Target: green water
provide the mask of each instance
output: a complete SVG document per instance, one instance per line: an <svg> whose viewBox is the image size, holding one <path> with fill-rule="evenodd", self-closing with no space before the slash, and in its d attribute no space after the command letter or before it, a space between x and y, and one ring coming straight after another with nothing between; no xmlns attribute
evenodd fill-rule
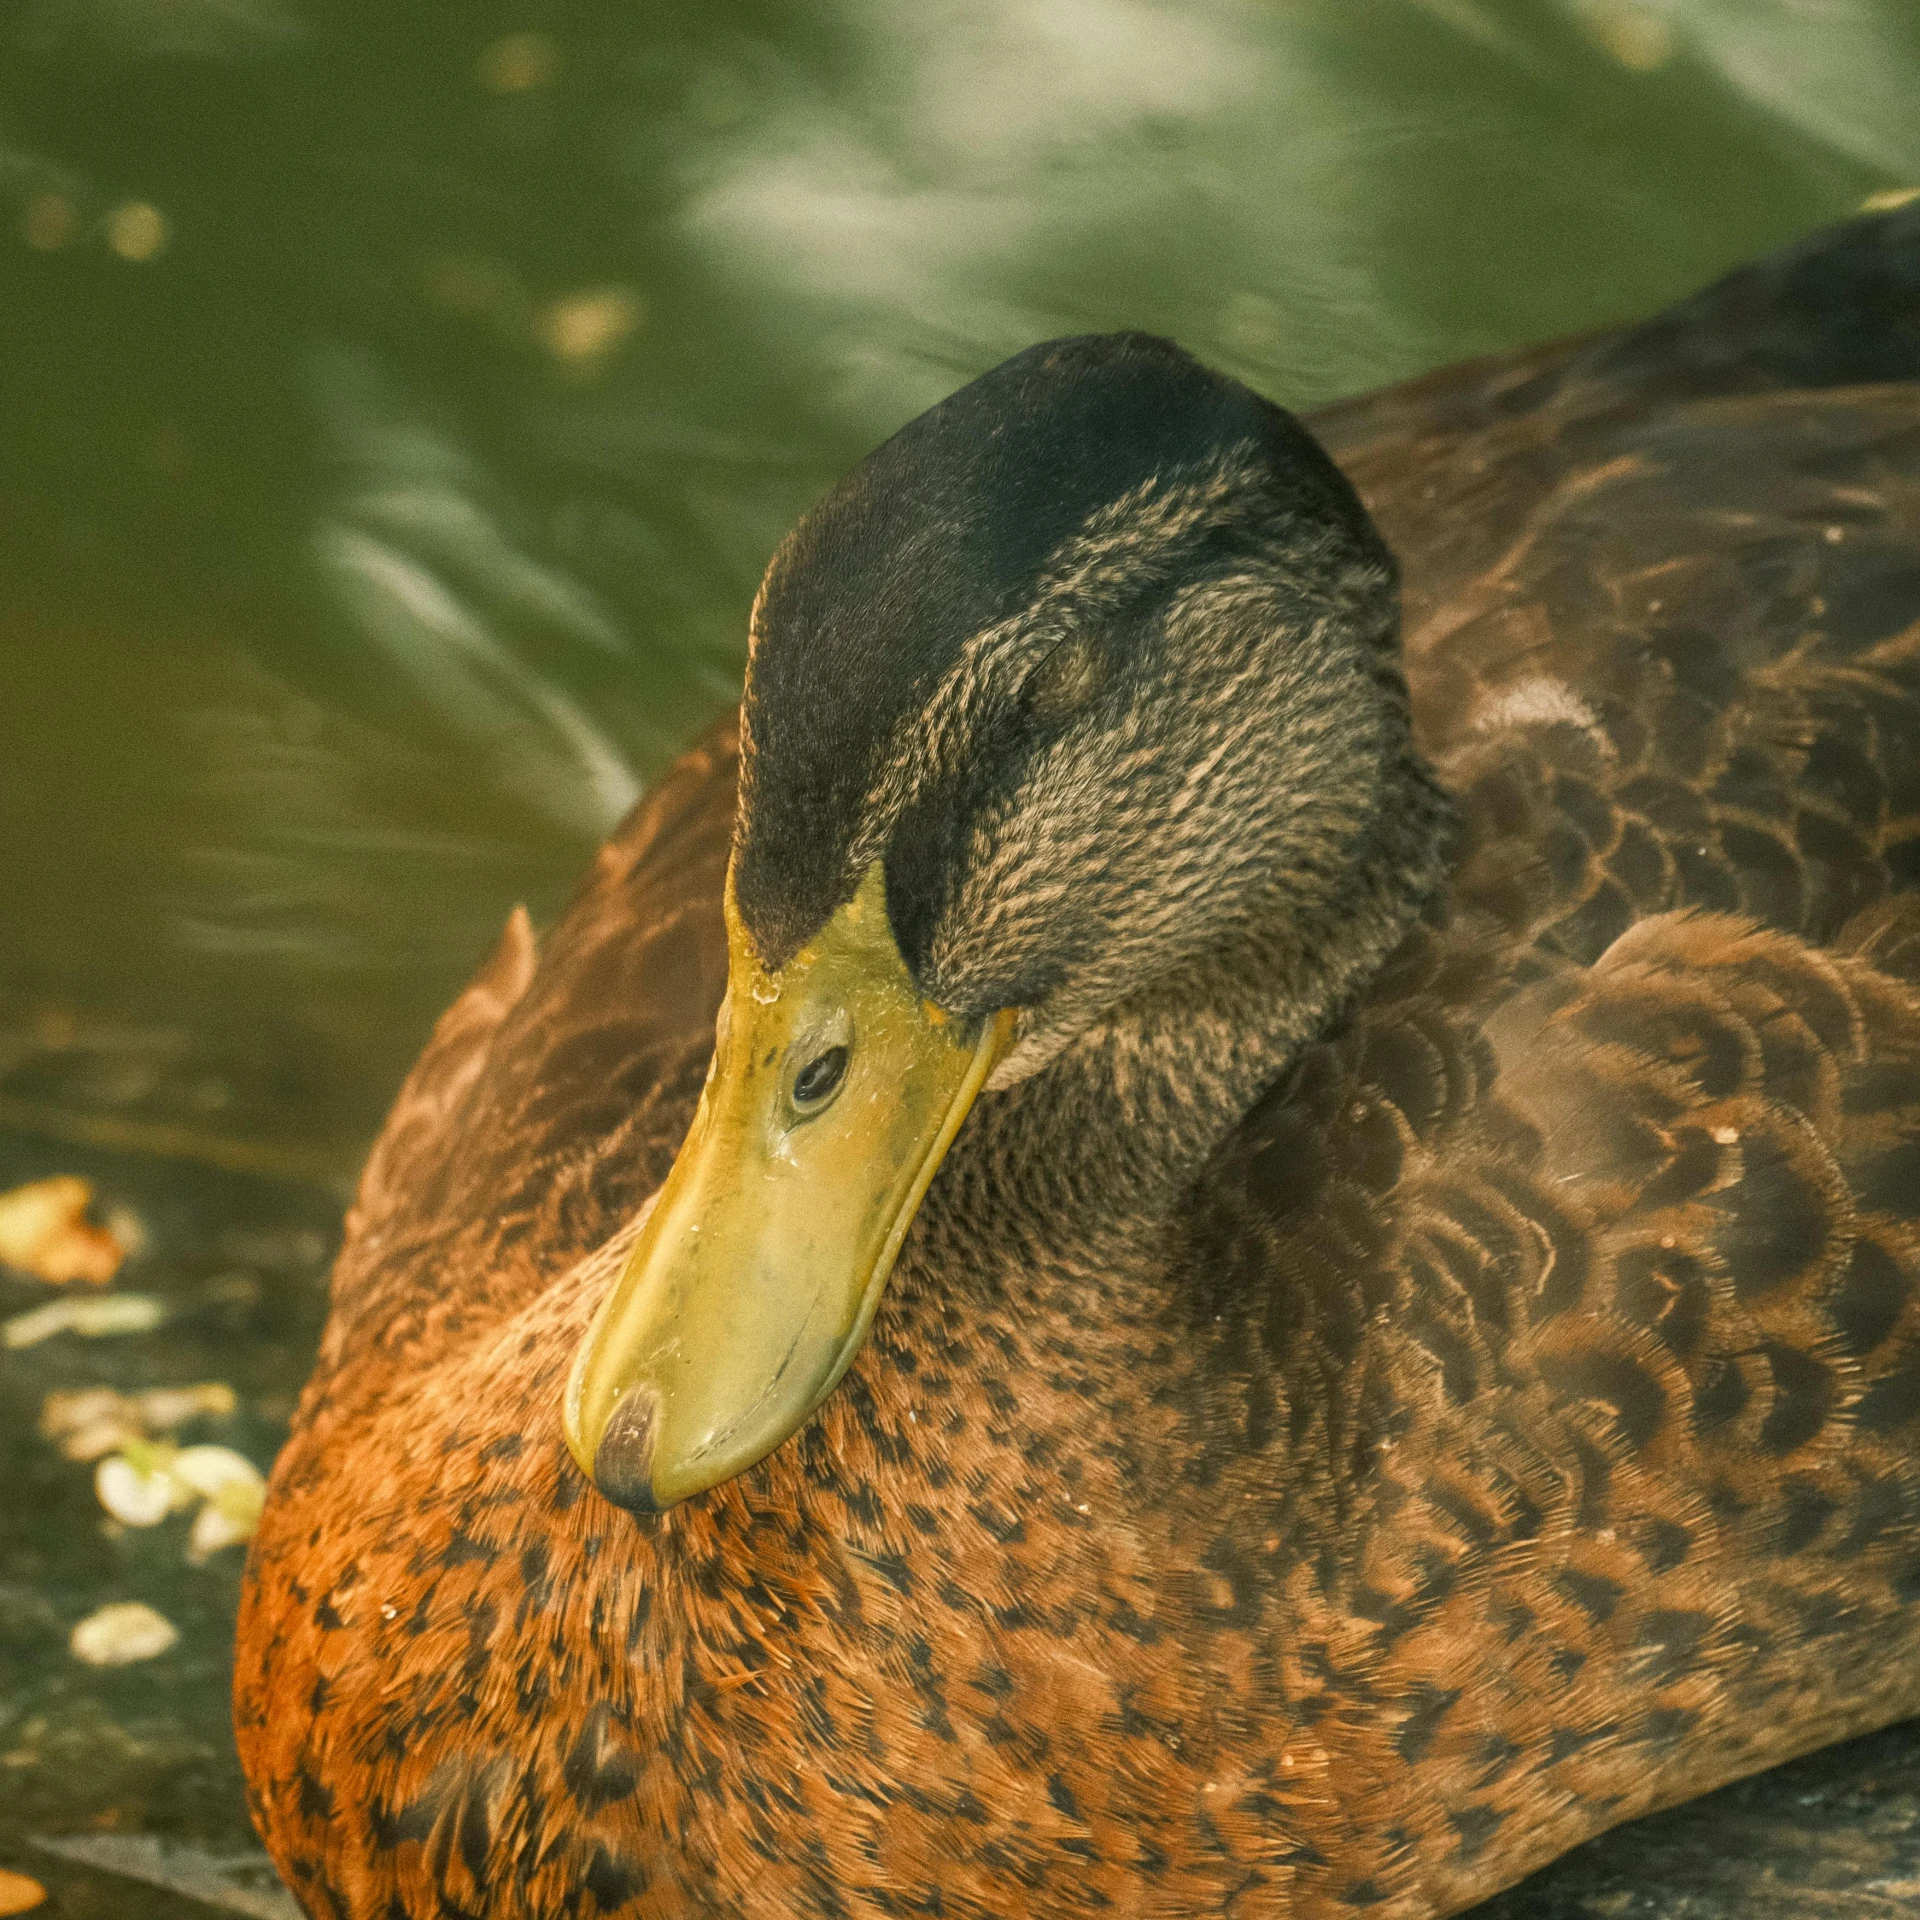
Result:
<svg viewBox="0 0 1920 1920"><path fill-rule="evenodd" d="M1920 178L1920 6L1913 0L877 0L670 7L633 0L9 0L0 31L0 1184L75 1169L147 1217L154 1248L128 1278L174 1304L166 1336L0 1353L0 1758L20 1787L0 1808L0 1861L24 1863L25 1834L114 1822L232 1842L243 1832L219 1696L234 1559L189 1571L173 1537L101 1538L88 1478L32 1432L43 1395L59 1386L224 1377L243 1393L236 1421L206 1435L269 1458L319 1321L319 1236L407 1061L515 901L550 920L601 833L734 693L751 593L782 528L862 450L960 381L1041 336L1124 325L1158 329L1297 407L1499 347L1640 315L1732 264ZM102 1598L149 1597L182 1625L183 1652L110 1681L75 1672L63 1635ZM146 1911L80 1877L60 1884L61 1912ZM0 1278L0 1313L33 1306L46 1290Z"/></svg>
<svg viewBox="0 0 1920 1920"><path fill-rule="evenodd" d="M958 382L1039 336L1123 325L1160 329L1288 402L1306 405L1455 358L1642 313L1725 267L1920 175L1920 9L1909 0L1051 0L846 5L42 0L8 8L0 95L0 1002L15 1030L81 1038L0 1083L41 1103L285 1143L348 1167L431 1019L517 899L551 916L599 833L733 691L752 588L782 527L861 450Z"/></svg>

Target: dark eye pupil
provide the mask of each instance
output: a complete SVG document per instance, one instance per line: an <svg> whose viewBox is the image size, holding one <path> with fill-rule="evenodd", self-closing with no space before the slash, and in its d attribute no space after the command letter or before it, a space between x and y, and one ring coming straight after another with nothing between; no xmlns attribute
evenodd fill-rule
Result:
<svg viewBox="0 0 1920 1920"><path fill-rule="evenodd" d="M800 1069L793 1083L792 1096L796 1105L805 1106L817 1104L828 1096L839 1084L847 1067L848 1049L844 1046L833 1046L817 1056Z"/></svg>

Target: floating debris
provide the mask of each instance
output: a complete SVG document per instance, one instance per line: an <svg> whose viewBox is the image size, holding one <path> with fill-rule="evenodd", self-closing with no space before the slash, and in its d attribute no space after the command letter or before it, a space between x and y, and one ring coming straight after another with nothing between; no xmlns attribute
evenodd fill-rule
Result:
<svg viewBox="0 0 1920 1920"><path fill-rule="evenodd" d="M203 1498L216 1501L226 1498L237 1486L257 1490L264 1489L264 1478L252 1463L234 1449L217 1445L203 1444L181 1449L169 1469L177 1480Z"/></svg>
<svg viewBox="0 0 1920 1920"><path fill-rule="evenodd" d="M169 1471L174 1455L173 1448L136 1444L128 1453L100 1460L95 1472L95 1490L101 1505L113 1518L130 1527L145 1528L158 1524L170 1514L192 1506L195 1496L192 1490L174 1479Z"/></svg>
<svg viewBox="0 0 1920 1920"><path fill-rule="evenodd" d="M159 1436L167 1436L193 1418L229 1418L239 1406L234 1388L223 1382L205 1382L188 1386L157 1388L129 1396L106 1386L47 1394L39 1422L40 1433L72 1461L94 1461Z"/></svg>
<svg viewBox="0 0 1920 1920"><path fill-rule="evenodd" d="M145 1252L150 1241L144 1221L129 1207L119 1204L107 1208L105 1216L105 1229L119 1245L127 1258L134 1258Z"/></svg>
<svg viewBox="0 0 1920 1920"><path fill-rule="evenodd" d="M37 1880L23 1874L0 1868L0 1918L28 1913L42 1904L47 1897L46 1890Z"/></svg>
<svg viewBox="0 0 1920 1920"><path fill-rule="evenodd" d="M90 1338L151 1331L165 1321L169 1312L164 1302L144 1294L123 1293L100 1296L59 1299L0 1322L0 1339L10 1350L33 1346L59 1333L71 1331Z"/></svg>
<svg viewBox="0 0 1920 1920"><path fill-rule="evenodd" d="M103 229L109 249L122 260L135 263L146 263L158 258L168 245L171 235L170 222L160 209L147 202L131 201L113 208L105 217Z"/></svg>
<svg viewBox="0 0 1920 1920"><path fill-rule="evenodd" d="M162 1615L141 1601L107 1604L77 1624L70 1635L70 1651L83 1662L96 1666L118 1666L143 1661L167 1652L179 1641L178 1630Z"/></svg>
<svg viewBox="0 0 1920 1920"><path fill-rule="evenodd" d="M203 1444L183 1450L169 1468L172 1479L201 1496L205 1503L194 1520L188 1543L188 1559L197 1563L226 1547L250 1540L257 1528L264 1504L267 1482L254 1464L232 1449Z"/></svg>
<svg viewBox="0 0 1920 1920"><path fill-rule="evenodd" d="M559 74L560 50L550 36L536 32L519 32L492 41L481 52L475 63L475 77L483 87L501 94L522 93L550 86Z"/></svg>
<svg viewBox="0 0 1920 1920"><path fill-rule="evenodd" d="M1863 213L1894 211L1920 200L1920 186L1904 186L1882 189L1870 194L1861 202L1859 211Z"/></svg>
<svg viewBox="0 0 1920 1920"><path fill-rule="evenodd" d="M212 1856L190 1843L145 1834L99 1833L36 1837L34 1844L40 1849L100 1871L158 1886L215 1908L252 1916L254 1920L303 1920L298 1906L278 1880L264 1852Z"/></svg>
<svg viewBox="0 0 1920 1920"><path fill-rule="evenodd" d="M628 287L610 286L576 292L556 299L543 309L535 321L535 331L552 356L581 372L594 372L641 324L645 310L640 294Z"/></svg>
<svg viewBox="0 0 1920 1920"><path fill-rule="evenodd" d="M208 1501L195 1517L189 1535L186 1557L192 1565L202 1564L225 1548L250 1541L259 1524L261 1504L255 1504L250 1511L235 1513L233 1500L223 1502Z"/></svg>
<svg viewBox="0 0 1920 1920"><path fill-rule="evenodd" d="M197 1565L226 1547L249 1540L257 1527L265 1498L265 1479L253 1463L231 1448L204 1444L178 1450L164 1444L136 1443L120 1454L101 1460L95 1474L95 1491L102 1507L124 1525L141 1528L157 1525L173 1514L199 1506L188 1540L187 1558Z"/></svg>
<svg viewBox="0 0 1920 1920"><path fill-rule="evenodd" d="M86 1217L94 1196L90 1182L71 1175L42 1179L0 1195L0 1262L55 1285L78 1281L101 1285L110 1282L133 1247L122 1235L124 1230L143 1242L144 1234L131 1214L119 1214L106 1226L96 1225Z"/></svg>

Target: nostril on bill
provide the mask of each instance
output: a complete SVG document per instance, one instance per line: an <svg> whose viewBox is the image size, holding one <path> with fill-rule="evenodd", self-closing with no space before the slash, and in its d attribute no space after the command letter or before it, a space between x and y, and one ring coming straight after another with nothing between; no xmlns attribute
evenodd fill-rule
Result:
<svg viewBox="0 0 1920 1920"><path fill-rule="evenodd" d="M658 1398L652 1386L637 1384L628 1388L619 1400L605 1428L594 1458L593 1481L602 1495L611 1502L636 1513L653 1514L663 1510L653 1496L651 1474Z"/></svg>

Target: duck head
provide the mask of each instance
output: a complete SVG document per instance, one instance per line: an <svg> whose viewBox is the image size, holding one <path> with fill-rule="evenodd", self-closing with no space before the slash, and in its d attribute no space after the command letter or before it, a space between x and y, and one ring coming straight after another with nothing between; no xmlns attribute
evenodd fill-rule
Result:
<svg viewBox="0 0 1920 1920"><path fill-rule="evenodd" d="M1424 775L1409 743L1393 563L1349 484L1293 417L1159 339L1125 334L1042 344L965 387L881 446L800 523L774 557L752 615L738 812L725 907L731 970L708 1082L681 1154L578 1352L563 1414L572 1453L607 1498L640 1512L658 1510L739 1474L781 1444L831 1392L858 1351L922 1197L979 1096L974 1128L1017 1082L1047 1079L1135 1008L1193 997L1227 1008L1225 1035L1189 1071L1233 1080L1219 1098L1237 1110L1402 927L1433 863L1412 880L1392 822Z"/></svg>

